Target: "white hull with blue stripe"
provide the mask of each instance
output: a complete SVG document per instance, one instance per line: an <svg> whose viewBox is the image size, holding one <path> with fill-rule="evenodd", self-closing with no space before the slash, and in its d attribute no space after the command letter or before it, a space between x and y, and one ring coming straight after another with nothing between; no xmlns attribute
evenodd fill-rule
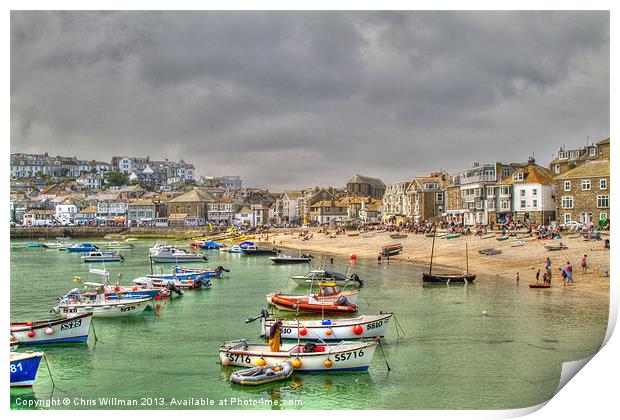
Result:
<svg viewBox="0 0 620 420"><path fill-rule="evenodd" d="M86 342L88 338L92 316L92 313L87 313L69 318L30 322L26 323L12 323L10 326L11 335L18 341L20 345L33 345L63 343L77 343Z"/></svg>

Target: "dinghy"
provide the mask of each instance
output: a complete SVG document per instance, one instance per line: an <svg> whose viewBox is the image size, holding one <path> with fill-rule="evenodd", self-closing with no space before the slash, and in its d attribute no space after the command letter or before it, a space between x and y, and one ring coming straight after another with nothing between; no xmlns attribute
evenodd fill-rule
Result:
<svg viewBox="0 0 620 420"><path fill-rule="evenodd" d="M489 239L495 237L495 233L488 233L486 234L481 236L480 239Z"/></svg>
<svg viewBox="0 0 620 420"><path fill-rule="evenodd" d="M387 313L378 315L363 315L355 318L343 319L292 320L282 320L281 335L282 339L294 339L309 340L313 341L346 340L365 338L383 337L387 332L389 321L393 314ZM261 332L262 336L267 336L267 332L276 321L275 319L261 319Z"/></svg>
<svg viewBox="0 0 620 420"><path fill-rule="evenodd" d="M531 288L550 288L551 286L551 284L547 283L530 283L527 285Z"/></svg>
<svg viewBox="0 0 620 420"><path fill-rule="evenodd" d="M247 247L243 248L242 247L242 252L246 255L276 255L280 253L280 251L275 248L259 248L255 245L248 245Z"/></svg>
<svg viewBox="0 0 620 420"><path fill-rule="evenodd" d="M504 241L509 239L511 237L507 235L505 235L503 236L497 237L496 240L499 241Z"/></svg>
<svg viewBox="0 0 620 420"><path fill-rule="evenodd" d="M82 343L87 341L89 334L92 313L85 313L68 318L38 321L23 323L10 323L10 329L11 337L13 337L18 341L20 345L33 345L59 343Z"/></svg>
<svg viewBox="0 0 620 420"><path fill-rule="evenodd" d="M335 301L316 300L311 296L309 296L297 299L291 299L284 296L275 295L271 298L270 303L279 309L284 311L329 314L345 314L357 312L357 306L349 302L346 297L342 296Z"/></svg>
<svg viewBox="0 0 620 420"><path fill-rule="evenodd" d="M400 244L394 244L390 245L387 245L382 247L380 254L381 257L385 257L398 255L403 250L403 246Z"/></svg>
<svg viewBox="0 0 620 420"><path fill-rule="evenodd" d="M19 387L32 386L35 380L39 368L43 353L39 352L32 352L20 353L10 352L10 387Z"/></svg>
<svg viewBox="0 0 620 420"><path fill-rule="evenodd" d="M395 239L403 239L408 237L408 235L406 234L389 234L390 238Z"/></svg>
<svg viewBox="0 0 620 420"><path fill-rule="evenodd" d="M568 246L567 246L560 242L559 244L549 244L545 245L545 248L550 251L558 251L568 249Z"/></svg>
<svg viewBox="0 0 620 420"><path fill-rule="evenodd" d="M442 238L449 239L458 238L462 235L459 233L455 233L457 234L447 234Z"/></svg>
<svg viewBox="0 0 620 420"><path fill-rule="evenodd" d="M270 365L275 365L285 362L290 362L296 372L360 371L358 370L367 370L372 360L377 344L376 342L362 341L351 342L343 341L337 344L322 344L306 343L302 345L294 343L283 343L278 352L272 352L268 343L249 343L244 340L237 340L224 343L219 350L220 363L225 366L237 366L252 367L263 364Z"/></svg>
<svg viewBox="0 0 620 420"><path fill-rule="evenodd" d="M511 243L511 247L518 247L526 245L526 242L522 241L515 241Z"/></svg>
<svg viewBox="0 0 620 420"><path fill-rule="evenodd" d="M40 243L27 243L26 246L28 248L44 248L44 244Z"/></svg>
<svg viewBox="0 0 620 420"><path fill-rule="evenodd" d="M103 246L107 249L122 250L130 250L134 248L134 245L129 243L111 242L110 242Z"/></svg>
<svg viewBox="0 0 620 420"><path fill-rule="evenodd" d="M230 375L231 382L240 385L247 385L256 386L287 379L293 374L293 368L291 363L287 361L275 365L268 365L255 367L234 372Z"/></svg>

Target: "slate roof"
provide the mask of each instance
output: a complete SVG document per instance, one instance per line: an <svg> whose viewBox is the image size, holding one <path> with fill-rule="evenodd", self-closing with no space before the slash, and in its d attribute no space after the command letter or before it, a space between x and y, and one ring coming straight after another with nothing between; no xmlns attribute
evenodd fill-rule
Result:
<svg viewBox="0 0 620 420"><path fill-rule="evenodd" d="M385 188L385 184L380 179L366 176L357 174L351 178L347 183L348 184L353 184L357 183L364 184L369 184L371 187L376 188Z"/></svg>
<svg viewBox="0 0 620 420"><path fill-rule="evenodd" d="M601 177L610 176L610 168L608 160L604 159L605 160L600 160L590 161L586 162L579 166L562 174L557 176L556 179L582 178L591 177Z"/></svg>

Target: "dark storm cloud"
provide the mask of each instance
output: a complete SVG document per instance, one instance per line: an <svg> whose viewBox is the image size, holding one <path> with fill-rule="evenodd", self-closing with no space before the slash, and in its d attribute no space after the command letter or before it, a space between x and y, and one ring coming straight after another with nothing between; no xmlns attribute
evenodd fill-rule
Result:
<svg viewBox="0 0 620 420"><path fill-rule="evenodd" d="M533 152L545 166L559 145L582 145L587 137L598 138L609 135L609 14L605 12L359 12L355 13L217 12L12 12L11 21L11 146L14 151L55 153L108 160L115 154L146 155L156 158L182 159L195 163L200 174L241 174L249 185L271 186L274 190L312 185L341 185L355 172L395 181L441 168L451 171L464 169L474 161L523 161Z"/></svg>

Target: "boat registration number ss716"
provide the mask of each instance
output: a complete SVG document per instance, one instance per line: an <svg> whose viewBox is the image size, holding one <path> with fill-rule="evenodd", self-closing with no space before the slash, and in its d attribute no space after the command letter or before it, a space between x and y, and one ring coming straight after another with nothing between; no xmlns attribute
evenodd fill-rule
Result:
<svg viewBox="0 0 620 420"><path fill-rule="evenodd" d="M345 353L335 354L334 358L334 362L347 361L351 359L355 359L360 358L364 356L364 352L362 348L361 350L358 350L350 352Z"/></svg>
<svg viewBox="0 0 620 420"><path fill-rule="evenodd" d="M76 319L78 320L73 320L62 324L61 327L61 331L63 331L79 327L82 323L82 320L80 319Z"/></svg>
<svg viewBox="0 0 620 420"><path fill-rule="evenodd" d="M233 354L227 353L224 355L232 361L230 362L250 363L251 361L250 357L248 355L238 354Z"/></svg>

